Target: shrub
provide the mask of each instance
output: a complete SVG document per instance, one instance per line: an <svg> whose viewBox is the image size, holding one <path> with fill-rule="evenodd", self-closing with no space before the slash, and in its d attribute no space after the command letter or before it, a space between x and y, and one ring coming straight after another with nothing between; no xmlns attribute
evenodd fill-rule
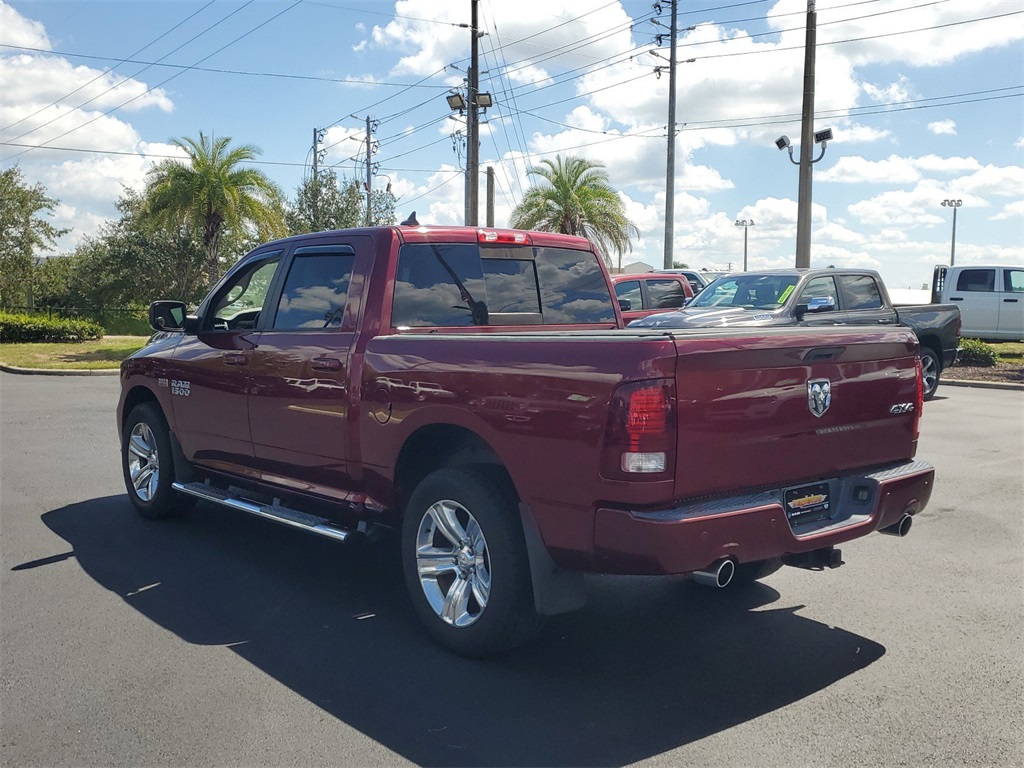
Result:
<svg viewBox="0 0 1024 768"><path fill-rule="evenodd" d="M14 314L0 311L0 342L17 342L21 343L38 342L60 342L94 340L101 338L106 333L100 325L86 320L50 318L20 314Z"/></svg>
<svg viewBox="0 0 1024 768"><path fill-rule="evenodd" d="M988 367L996 365L997 359L997 353L992 346L978 339L965 338L961 340L960 350L957 362L958 365Z"/></svg>

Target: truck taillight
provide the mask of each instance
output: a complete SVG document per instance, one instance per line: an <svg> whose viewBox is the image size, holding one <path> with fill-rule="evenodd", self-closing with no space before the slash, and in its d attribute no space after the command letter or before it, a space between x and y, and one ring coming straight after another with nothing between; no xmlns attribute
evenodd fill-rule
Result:
<svg viewBox="0 0 1024 768"><path fill-rule="evenodd" d="M603 452L603 476L613 479L624 479L638 475L663 475L673 469L676 433L674 383L670 380L656 380L623 385L615 392L611 402Z"/></svg>
<svg viewBox="0 0 1024 768"><path fill-rule="evenodd" d="M916 357L916 381L915 404L913 422L913 439L917 442L920 432L920 421L924 403L924 395L923 366L920 357Z"/></svg>

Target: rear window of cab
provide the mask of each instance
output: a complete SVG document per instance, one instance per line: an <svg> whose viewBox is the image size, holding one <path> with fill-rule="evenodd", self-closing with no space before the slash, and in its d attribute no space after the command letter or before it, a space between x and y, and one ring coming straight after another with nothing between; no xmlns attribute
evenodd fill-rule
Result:
<svg viewBox="0 0 1024 768"><path fill-rule="evenodd" d="M472 243L416 243L402 245L399 255L392 314L392 327L457 327L479 325L529 325L542 324L577 325L614 323L616 318L604 274L594 252L562 248L522 246L491 246Z"/></svg>

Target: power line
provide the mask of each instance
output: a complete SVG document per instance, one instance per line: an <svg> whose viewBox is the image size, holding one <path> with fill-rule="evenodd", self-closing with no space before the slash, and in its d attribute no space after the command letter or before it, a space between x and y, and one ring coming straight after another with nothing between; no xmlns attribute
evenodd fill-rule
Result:
<svg viewBox="0 0 1024 768"><path fill-rule="evenodd" d="M79 87L36 111L0 129L6 131L52 107L56 106L65 99L77 93L108 74L112 73L125 59L110 67ZM214 0L209 0L206 4L188 16L170 29L129 55L128 59L142 52L170 34L213 4Z"/></svg>
<svg viewBox="0 0 1024 768"><path fill-rule="evenodd" d="M179 72L156 85L102 114L95 117L88 121L44 142L39 146L45 146L102 118L160 87L185 73ZM303 0L297 0L283 10L261 23L199 60L196 64L203 62L243 39L281 16L303 2ZM9 160L21 155L30 150L24 150L6 159Z"/></svg>
<svg viewBox="0 0 1024 768"><path fill-rule="evenodd" d="M14 138L16 140L77 112L87 105L95 101L119 87L126 82L129 82L148 69L153 65L148 65L129 76L123 81L119 82L90 99L78 105L69 111L56 116L50 120ZM159 61L171 55L221 24L256 0L249 0L244 4L166 54Z"/></svg>

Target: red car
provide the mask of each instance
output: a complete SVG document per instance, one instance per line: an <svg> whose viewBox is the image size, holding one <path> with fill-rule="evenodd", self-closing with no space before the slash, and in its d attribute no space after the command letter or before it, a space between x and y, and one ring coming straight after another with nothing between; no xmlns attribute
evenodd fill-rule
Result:
<svg viewBox="0 0 1024 768"><path fill-rule="evenodd" d="M611 278L622 315L626 323L654 314L680 309L695 295L685 276L673 274L645 273L643 274L632 274L612 275Z"/></svg>

